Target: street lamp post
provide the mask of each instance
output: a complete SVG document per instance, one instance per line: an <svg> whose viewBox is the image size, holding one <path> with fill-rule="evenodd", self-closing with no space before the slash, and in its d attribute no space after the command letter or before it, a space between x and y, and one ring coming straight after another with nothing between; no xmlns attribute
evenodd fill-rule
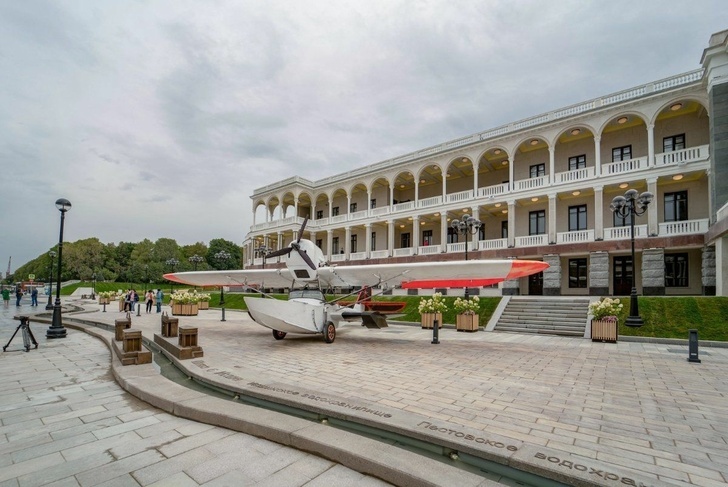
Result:
<svg viewBox="0 0 728 487"><path fill-rule="evenodd" d="M194 270L195 271L197 271L197 268L198 264L204 260L203 257L200 256L196 254L188 258L188 260L193 264Z"/></svg>
<svg viewBox="0 0 728 487"><path fill-rule="evenodd" d="M465 260L468 261L468 244L469 236L477 234L482 226L482 222L468 214L464 214L461 221L456 219L451 222L451 227L459 234L465 235ZM469 299L469 289L466 284L465 291L465 300Z"/></svg>
<svg viewBox="0 0 728 487"><path fill-rule="evenodd" d="M55 204L57 208L61 213L60 230L58 249L58 271L56 287L56 296L53 308L52 325L47 329L46 338L50 339L59 338L65 338L67 332L62 322L60 293L61 283L62 250L63 246L63 236L65 213L72 208L71 202L64 198L59 198Z"/></svg>
<svg viewBox="0 0 728 487"><path fill-rule="evenodd" d="M53 293L53 261L56 255L55 251L52 250L48 252L49 258L49 276L50 274L49 283L48 302L45 308L47 310L53 309L52 297Z"/></svg>
<svg viewBox="0 0 728 487"><path fill-rule="evenodd" d="M609 209L623 220L630 218L631 252L632 266L630 303L630 314L625 323L626 326L639 327L644 324L643 320L639 314L635 275L636 273L635 250L635 244L634 239L635 235L634 224L635 216L642 216L645 212L655 196L650 192L644 192L640 194L635 189L631 189L626 192L624 196L618 196L614 197Z"/></svg>
<svg viewBox="0 0 728 487"><path fill-rule="evenodd" d="M165 263L172 268L172 272L174 272L179 262L180 261L175 258L171 258L165 261ZM170 294L174 293L173 292L173 281L170 281Z"/></svg>
<svg viewBox="0 0 728 487"><path fill-rule="evenodd" d="M215 259L222 262L223 269L227 269L227 262L231 255L230 253L224 250L222 250L214 254ZM221 320L222 322L226 321L225 316L224 286L222 284L220 287L220 304L222 312L222 316Z"/></svg>
<svg viewBox="0 0 728 487"><path fill-rule="evenodd" d="M270 250L267 246L263 245L261 245L255 249L255 251L258 255L258 256L263 258L263 262L262 267L263 269L265 265L265 258L267 254Z"/></svg>
<svg viewBox="0 0 728 487"><path fill-rule="evenodd" d="M91 299L94 300L96 299L95 293L96 275L94 272L92 275L92 290Z"/></svg>

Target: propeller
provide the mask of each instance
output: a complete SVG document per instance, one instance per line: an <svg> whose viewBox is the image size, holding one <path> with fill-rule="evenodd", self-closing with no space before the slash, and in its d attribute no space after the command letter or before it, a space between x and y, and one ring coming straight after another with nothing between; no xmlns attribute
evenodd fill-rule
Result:
<svg viewBox="0 0 728 487"><path fill-rule="evenodd" d="M295 242L291 242L290 246L267 254L265 258L275 257L283 255L289 256L292 250L296 250L301 257L311 268L311 269L316 270L316 266L307 253L300 248L300 242L302 238L305 227L309 218L306 217L299 231L297 240Z"/></svg>

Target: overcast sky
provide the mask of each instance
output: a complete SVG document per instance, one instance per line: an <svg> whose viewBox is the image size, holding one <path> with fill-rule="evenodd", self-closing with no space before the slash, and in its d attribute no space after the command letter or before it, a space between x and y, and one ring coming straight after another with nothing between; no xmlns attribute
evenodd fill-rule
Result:
<svg viewBox="0 0 728 487"><path fill-rule="evenodd" d="M0 4L0 272L12 255L13 270L57 243L60 215L53 203L62 196L74 204L66 219L65 241L97 236L104 243L169 237L182 245L221 237L242 244L252 222L252 190L293 175L316 180L530 116L701 67L700 57L712 33L728 28L728 9L723 1L500 1L478 0L254 1L6 0Z"/></svg>

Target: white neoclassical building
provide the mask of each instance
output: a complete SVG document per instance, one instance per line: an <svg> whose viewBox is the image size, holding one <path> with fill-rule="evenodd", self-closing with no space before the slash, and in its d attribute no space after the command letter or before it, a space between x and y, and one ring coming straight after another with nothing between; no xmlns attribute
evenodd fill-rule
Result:
<svg viewBox="0 0 728 487"><path fill-rule="evenodd" d="M535 116L316 181L294 176L257 189L252 196L254 221L246 240L246 267L262 266L261 251L281 249L295 239L305 216L310 216L304 237L316 242L331 263L361 264L427 260L461 260L467 248L468 258L523 258L543 260L552 265L546 273L502 285L503 294L588 295L629 295L633 272L639 292L648 295L728 294L728 150L728 30L713 35L702 59L703 68ZM630 220L616 217L609 208L612 199L630 189L654 193L654 200L634 222L636 257L632 262ZM466 214L483 221L481 229L466 238L451 228L451 222ZM266 265L282 265L280 258L268 259Z"/></svg>

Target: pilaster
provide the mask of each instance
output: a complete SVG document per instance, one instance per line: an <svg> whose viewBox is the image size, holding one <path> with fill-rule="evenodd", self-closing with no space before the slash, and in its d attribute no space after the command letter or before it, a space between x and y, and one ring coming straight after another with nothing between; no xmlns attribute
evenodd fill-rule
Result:
<svg viewBox="0 0 728 487"><path fill-rule="evenodd" d="M702 250L702 263L701 267L702 283L702 294L706 296L716 296L716 250L715 246L705 246Z"/></svg>
<svg viewBox="0 0 728 487"><path fill-rule="evenodd" d="M609 253L602 251L598 251L596 252L591 252L589 260L589 295L596 296L609 296Z"/></svg>
<svg viewBox="0 0 728 487"><path fill-rule="evenodd" d="M665 272L664 249L660 248L653 248L642 250L642 293L646 296L661 296L665 294Z"/></svg>
<svg viewBox="0 0 728 487"><path fill-rule="evenodd" d="M556 254L548 254L543 256L543 261L549 264L549 267L543 271L543 296L557 296L561 295L561 262L560 255Z"/></svg>

